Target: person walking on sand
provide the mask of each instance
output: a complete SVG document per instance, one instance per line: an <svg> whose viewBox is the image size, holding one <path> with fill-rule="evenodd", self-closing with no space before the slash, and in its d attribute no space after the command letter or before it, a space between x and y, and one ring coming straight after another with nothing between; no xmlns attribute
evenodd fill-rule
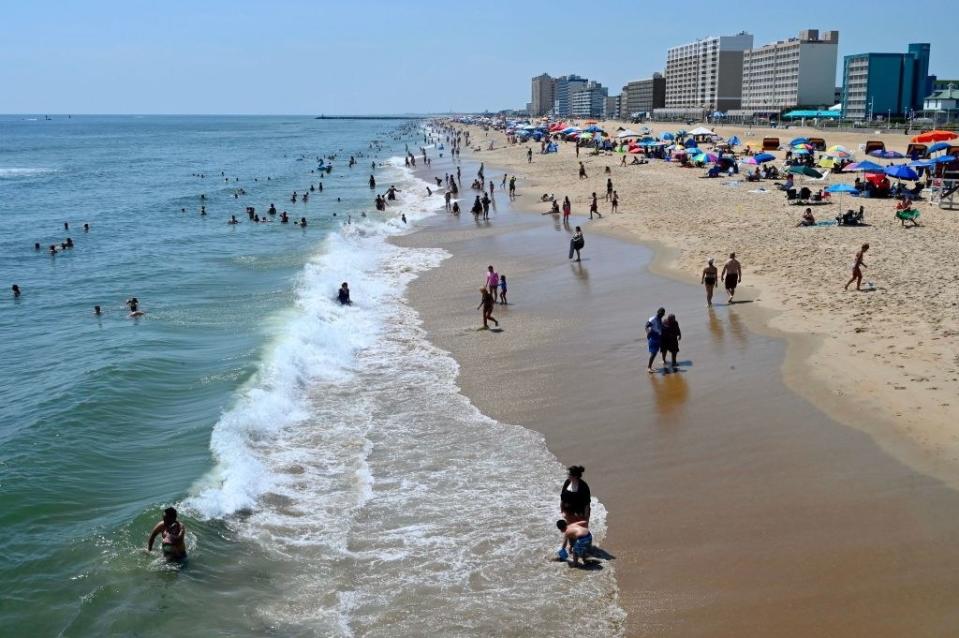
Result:
<svg viewBox="0 0 959 638"><path fill-rule="evenodd" d="M733 252L724 266L721 274L728 297L728 302L732 303L736 288L742 279L742 270L741 265L736 258L736 254Z"/></svg>
<svg viewBox="0 0 959 638"><path fill-rule="evenodd" d="M710 257L707 261L707 266L702 270L701 283L705 286L707 305L711 307L714 289L717 279L718 270L714 264L714 259Z"/></svg>
<svg viewBox="0 0 959 638"><path fill-rule="evenodd" d="M488 321L492 321L497 327L499 326L498 321L492 316L492 312L495 301L493 296L486 287L480 288L481 296L481 303L477 306L477 310L482 308L483 324L483 329L489 329Z"/></svg>
<svg viewBox="0 0 959 638"><path fill-rule="evenodd" d="M856 253L855 260L852 266L852 274L851 278L845 285L844 290L848 290L848 286L855 281L856 283L856 290L861 290L861 285L863 274L862 269L867 267L863 260L865 252L869 249L869 244L866 243L861 246L861 250Z"/></svg>
<svg viewBox="0 0 959 638"><path fill-rule="evenodd" d="M590 219L592 220L594 214L601 218L603 218L601 214L598 210L598 202L597 195L594 191L591 196L590 211Z"/></svg>
<svg viewBox="0 0 959 638"><path fill-rule="evenodd" d="M533 153L531 147L528 147L527 152L527 156L528 164L532 162Z"/></svg>
<svg viewBox="0 0 959 638"><path fill-rule="evenodd" d="M667 351L671 356L671 366L674 371L678 370L677 360L676 357L679 351L679 342L681 339L681 330L674 314L669 314L663 321L662 326L661 347L661 351L664 369L666 368L666 357Z"/></svg>
<svg viewBox="0 0 959 638"><path fill-rule="evenodd" d="M618 211L619 200L617 191L614 190L612 194L611 203L611 213L617 213Z"/></svg>
<svg viewBox="0 0 959 638"><path fill-rule="evenodd" d="M500 274L499 281L499 300L501 305L508 305L507 298L507 282L505 274Z"/></svg>
<svg viewBox="0 0 959 638"><path fill-rule="evenodd" d="M606 191L605 201L609 201L612 199L613 189L613 184L611 178L607 178Z"/></svg>
<svg viewBox="0 0 959 638"><path fill-rule="evenodd" d="M568 224L569 219L571 212L571 204L568 196L565 196L562 207L562 212L563 214L562 218L564 224Z"/></svg>
<svg viewBox="0 0 959 638"><path fill-rule="evenodd" d="M584 237L580 226L575 227L575 231L570 240L569 259L573 259L574 251L576 255L576 261L580 263L581 259L580 251L584 246Z"/></svg>
<svg viewBox="0 0 959 638"><path fill-rule="evenodd" d="M588 177L587 174L585 167L582 161L580 161L579 164L579 179L585 179Z"/></svg>
<svg viewBox="0 0 959 638"><path fill-rule="evenodd" d="M652 366L656 356L660 354L663 330L663 318L665 314L665 309L660 307L655 314L648 319L645 328L648 345L649 357L647 368L647 373L654 373Z"/></svg>

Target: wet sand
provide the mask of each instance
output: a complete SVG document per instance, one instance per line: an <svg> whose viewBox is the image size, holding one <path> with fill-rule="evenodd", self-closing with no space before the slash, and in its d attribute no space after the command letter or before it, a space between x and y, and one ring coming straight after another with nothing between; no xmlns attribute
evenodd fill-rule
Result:
<svg viewBox="0 0 959 638"><path fill-rule="evenodd" d="M402 242L446 248L454 256L413 283L409 294L433 341L454 354L461 367L459 385L486 415L543 432L551 449L565 464L583 464L593 493L609 508L608 551L612 554L631 636L945 636L959 626L959 493L891 458L865 433L839 424L787 389L782 380L785 341L749 331L747 324L760 309L753 304L719 305L708 312L701 289L649 273L650 249L590 232L589 223L574 217L587 233L582 265L567 262L568 232L551 216L511 212L501 192L491 225L475 224L471 215L442 216ZM683 331L679 373L647 375L644 321L661 304L677 315ZM489 263L508 276L511 306L494 310L503 332L480 332L479 290ZM473 194L466 190L461 201L468 210ZM476 168L464 163L464 182Z"/></svg>

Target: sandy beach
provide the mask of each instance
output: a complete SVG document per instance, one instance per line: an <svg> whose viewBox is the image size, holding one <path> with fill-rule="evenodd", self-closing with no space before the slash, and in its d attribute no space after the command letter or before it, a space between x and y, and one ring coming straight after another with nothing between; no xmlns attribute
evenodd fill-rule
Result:
<svg viewBox="0 0 959 638"><path fill-rule="evenodd" d="M845 427L782 380L807 365L797 349L819 346L818 338L785 341L776 330L761 327L782 317L754 302L706 309L700 288L656 274L681 257L660 249L658 265L635 233L597 232L609 218L589 224L578 206L571 224L583 224L588 240L582 264L569 264L565 254L569 233L554 217L534 214L543 207L527 195L510 206L499 193L491 224L475 223L471 215L443 216L400 242L445 249L454 256L413 282L409 294L432 341L455 356L461 367L457 383L484 414L544 433L549 448L566 464L583 464L593 492L609 510L607 542L631 636L833 635L838 636L940 635L957 622L949 593L959 587L956 577L959 495L938 479L917 471L877 445L877 435ZM679 316L683 332L680 374L645 375L646 346L641 325L660 303ZM494 310L504 329L499 333L479 333L478 289L488 262L509 276L511 305ZM463 162L463 182L471 179L477 165ZM488 177L499 165L484 151ZM574 180L554 176L568 189ZM782 366L789 350L796 363ZM468 210L471 190L461 196Z"/></svg>
<svg viewBox="0 0 959 638"><path fill-rule="evenodd" d="M544 193L571 197L574 215L588 212L589 193L598 192L603 219L589 222L589 231L653 242L665 248L653 269L684 281L698 283L707 257L715 257L719 267L733 250L744 265L743 297L757 302L745 317L755 329L771 329L793 337L784 373L789 386L844 423L865 430L897 457L959 486L959 326L959 275L951 265L959 262L959 215L921 200L922 228L906 229L894 217L895 200L843 198L843 209L865 205L867 227L795 227L804 207L788 205L772 182L746 183L741 174L732 179L699 179L706 172L656 160L641 166L619 166L620 156L593 156L580 151L589 179L577 179L578 161L572 144L559 143L559 153L540 155L538 143L506 146L503 133L471 127L474 146L483 148L474 157L518 176L519 207L542 212L549 208L538 199ZM868 139L882 139L888 149L904 152L909 141L905 135L877 135L872 131L826 132L797 128L783 130L716 127L717 133L755 143L768 134L786 141L801 135L817 135L855 151ZM855 252L865 242L871 243L864 280L875 283L875 292L843 292ZM619 214L610 214L604 197L607 176L620 196ZM825 182L800 178L797 183L815 189L837 181L852 182L856 174L830 175ZM840 208L837 204L813 208L818 220L832 219ZM615 134L618 127L636 126L607 120L601 126ZM671 130L667 124L653 124L653 131ZM527 163L526 148L533 146L533 163Z"/></svg>

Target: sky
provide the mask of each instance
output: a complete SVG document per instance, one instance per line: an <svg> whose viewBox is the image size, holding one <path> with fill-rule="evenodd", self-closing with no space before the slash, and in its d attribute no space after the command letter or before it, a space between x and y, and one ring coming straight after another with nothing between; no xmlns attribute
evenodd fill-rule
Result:
<svg viewBox="0 0 959 638"><path fill-rule="evenodd" d="M644 78L663 68L666 48L708 36L752 32L756 46L795 35L802 29L840 30L839 70L843 55L868 51L905 51L909 42L931 42L930 72L942 78L959 78L959 59L953 43L959 21L959 3L954 0L806 0L785 5L767 0L686 0L682 3L642 0L600 0L589 3L553 0L459 2L350 0L220 0L28 1L4 0L0 15L0 113L63 114L361 114L457 112L523 108L530 97L530 77L545 72L555 76L574 73L602 82L615 95L627 81Z"/></svg>

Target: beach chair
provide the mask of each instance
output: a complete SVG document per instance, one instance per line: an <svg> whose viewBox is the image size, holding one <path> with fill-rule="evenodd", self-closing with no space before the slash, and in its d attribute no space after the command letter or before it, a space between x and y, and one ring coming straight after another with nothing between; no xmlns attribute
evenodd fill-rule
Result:
<svg viewBox="0 0 959 638"><path fill-rule="evenodd" d="M915 209L910 209L908 210L896 211L895 217L900 220L903 227L905 227L907 222L911 223L911 227L921 226L918 221L921 213Z"/></svg>

